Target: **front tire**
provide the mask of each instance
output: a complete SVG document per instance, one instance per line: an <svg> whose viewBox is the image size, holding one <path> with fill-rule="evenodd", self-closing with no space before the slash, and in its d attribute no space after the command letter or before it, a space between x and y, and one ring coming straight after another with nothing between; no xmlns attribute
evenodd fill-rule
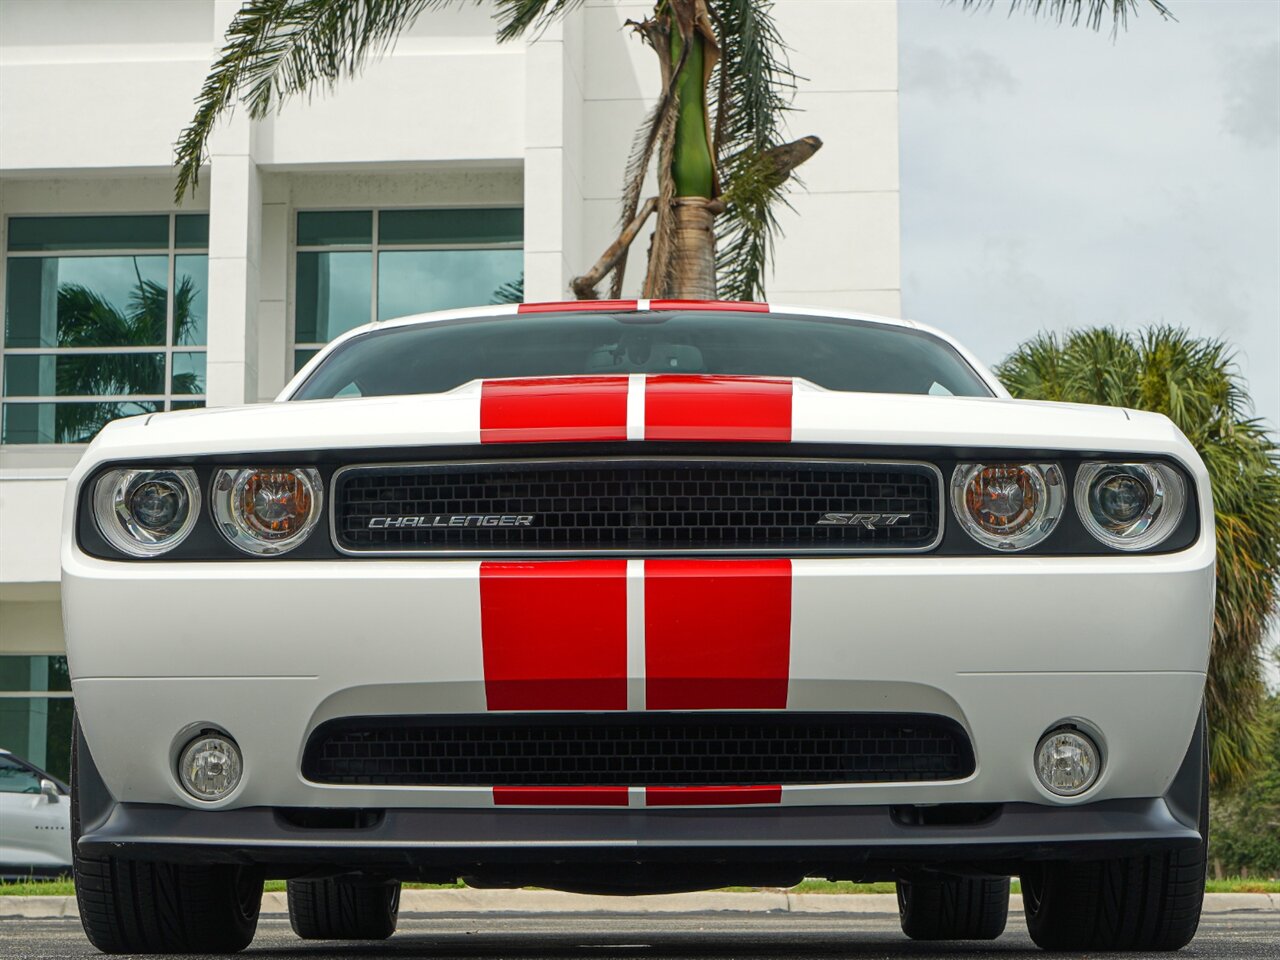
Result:
<svg viewBox="0 0 1280 960"><path fill-rule="evenodd" d="M81 736L77 722L73 735L71 766L71 817L73 868L80 919L88 940L104 953L236 953L250 944L256 930L263 890L262 877L250 868L231 865L193 865L81 855L77 849L81 830L78 785L78 758Z"/></svg>
<svg viewBox="0 0 1280 960"><path fill-rule="evenodd" d="M341 878L328 878L316 880L290 880L287 885L287 893L290 924L300 938L311 940L385 940L394 933L397 926L401 884L398 880L376 880Z"/></svg>
<svg viewBox="0 0 1280 960"><path fill-rule="evenodd" d="M1046 863L1023 872L1022 885L1027 926L1032 940L1044 950L1169 951L1181 949L1192 940L1198 926L1204 893L1206 860L1204 843L1200 847L1166 854L1099 861Z"/></svg>
<svg viewBox="0 0 1280 960"><path fill-rule="evenodd" d="M992 940L998 938L1004 930L1007 920L1010 889L1009 878L940 877L935 879L896 882L901 927L904 933L913 940L931 941L948 940Z"/></svg>

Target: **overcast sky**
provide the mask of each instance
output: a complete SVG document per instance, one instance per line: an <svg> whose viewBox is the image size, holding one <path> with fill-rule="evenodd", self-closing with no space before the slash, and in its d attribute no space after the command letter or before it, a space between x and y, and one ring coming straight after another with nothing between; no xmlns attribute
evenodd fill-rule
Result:
<svg viewBox="0 0 1280 960"><path fill-rule="evenodd" d="M1179 22L1166 22L1146 11L1117 37L1008 12L1007 0L977 13L933 0L900 2L902 254L904 315L945 328L994 363L1033 331L1108 324L1130 327L1165 321L1234 343L1259 415L1280 426L1280 2L1276 0L1166 0Z"/></svg>
<svg viewBox="0 0 1280 960"><path fill-rule="evenodd" d="M1109 324L1130 328L1164 321L1233 343L1258 415L1280 426L1280 0L1165 0L1179 20L1171 23L1145 12L1117 37L1008 12L1007 0L986 11L968 12L935 0L900 0L902 255L904 314L950 331L993 364L1034 331ZM1271 684L1280 688L1280 667L1270 667Z"/></svg>

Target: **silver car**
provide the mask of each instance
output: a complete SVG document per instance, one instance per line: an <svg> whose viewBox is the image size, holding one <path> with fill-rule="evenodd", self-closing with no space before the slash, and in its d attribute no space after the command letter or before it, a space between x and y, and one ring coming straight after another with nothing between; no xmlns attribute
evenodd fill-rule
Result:
<svg viewBox="0 0 1280 960"><path fill-rule="evenodd" d="M40 769L6 750L0 749L0 879L9 880L69 875L71 871L71 841L69 787Z"/></svg>

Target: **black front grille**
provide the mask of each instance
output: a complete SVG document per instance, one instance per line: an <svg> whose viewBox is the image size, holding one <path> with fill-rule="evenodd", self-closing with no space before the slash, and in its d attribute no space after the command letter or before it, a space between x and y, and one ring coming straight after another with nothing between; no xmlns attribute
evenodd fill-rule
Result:
<svg viewBox="0 0 1280 960"><path fill-rule="evenodd" d="M920 550L933 546L940 532L938 473L928 465L848 461L638 460L608 458L583 461L532 461L356 467L341 471L334 479L334 527L337 546L351 552L459 552L476 554L601 553L794 552L843 553L867 550Z"/></svg>
<svg viewBox="0 0 1280 960"><path fill-rule="evenodd" d="M318 783L435 786L721 786L958 780L974 772L974 758L968 738L954 720L932 715L781 712L777 713L658 713L356 717L324 722L311 736L304 752L303 776Z"/></svg>

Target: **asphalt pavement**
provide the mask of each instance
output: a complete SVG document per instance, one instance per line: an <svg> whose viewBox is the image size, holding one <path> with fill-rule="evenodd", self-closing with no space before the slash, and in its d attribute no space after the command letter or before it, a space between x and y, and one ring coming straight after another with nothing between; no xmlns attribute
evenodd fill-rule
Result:
<svg viewBox="0 0 1280 960"><path fill-rule="evenodd" d="M689 960L696 958L887 958L998 957L1004 960L1047 956L1034 949L1020 916L1011 912L1008 929L999 940L987 943L922 944L909 941L900 933L896 916L888 914L716 913L661 915L559 914L548 916L478 914L402 915L398 934L380 943L303 942L294 936L285 918L271 917L261 920L254 943L242 956L334 960L349 958L401 960L405 958L525 960ZM1205 916L1196 940L1177 956L1189 958L1280 958L1280 912L1243 911ZM14 960L46 960L97 956L74 918L42 920L7 917L0 921L0 956ZM1110 954L1115 958L1142 955Z"/></svg>

